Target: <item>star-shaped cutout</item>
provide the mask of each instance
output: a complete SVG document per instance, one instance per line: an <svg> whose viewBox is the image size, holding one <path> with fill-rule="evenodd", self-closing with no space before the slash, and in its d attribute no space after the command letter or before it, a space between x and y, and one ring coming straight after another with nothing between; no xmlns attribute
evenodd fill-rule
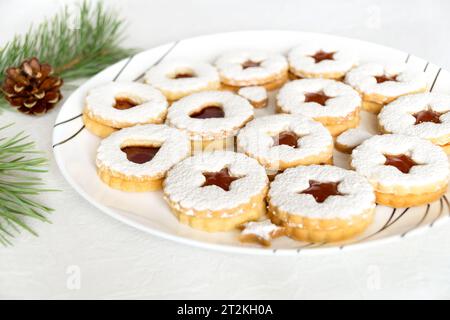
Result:
<svg viewBox="0 0 450 320"><path fill-rule="evenodd" d="M393 166L403 173L406 174L410 172L411 168L417 165L419 165L408 155L404 154L400 154L398 155L385 155L386 159L385 163L384 164L388 166Z"/></svg>
<svg viewBox="0 0 450 320"><path fill-rule="evenodd" d="M433 110L430 107L426 109L421 111L414 114L411 114L416 118L415 125L417 125L424 122L430 122L438 124L442 123L439 117L445 113L440 113Z"/></svg>
<svg viewBox="0 0 450 320"><path fill-rule="evenodd" d="M132 100L128 98L122 97L124 98L116 98L115 101L113 108L120 110L126 110L134 107L138 105L138 103L137 103Z"/></svg>
<svg viewBox="0 0 450 320"><path fill-rule="evenodd" d="M334 60L334 56L335 52L326 52L322 50L320 50L315 53L316 54L309 56L312 57L315 61L315 63L318 63L325 60Z"/></svg>
<svg viewBox="0 0 450 320"><path fill-rule="evenodd" d="M224 168L217 172L203 172L203 176L205 177L205 181L202 186L203 187L214 185L219 187L226 191L230 191L230 186L233 181L240 179L240 177L236 177L231 175L228 168L224 167L226 168Z"/></svg>
<svg viewBox="0 0 450 320"><path fill-rule="evenodd" d="M325 106L327 101L331 98L331 97L325 94L324 91L321 91L317 92L304 93L305 98L304 102L307 103L311 102L315 102L323 106Z"/></svg>
<svg viewBox="0 0 450 320"><path fill-rule="evenodd" d="M193 78L197 76L194 73L190 72L182 72L180 73L176 73L173 78L174 79Z"/></svg>
<svg viewBox="0 0 450 320"><path fill-rule="evenodd" d="M259 67L261 64L261 62L257 62L250 60L246 60L248 61L243 62L241 65L244 70L248 68L250 68Z"/></svg>
<svg viewBox="0 0 450 320"><path fill-rule="evenodd" d="M285 145L290 146L294 148L298 148L298 142L299 136L293 132L289 131L283 131L276 135L277 136L272 137L274 141L274 146L281 145Z"/></svg>
<svg viewBox="0 0 450 320"><path fill-rule="evenodd" d="M253 243L257 243L267 247L271 245L271 240L286 235L286 228L277 225L272 223L270 219L266 219L261 221L253 221L245 223L241 227L242 232L241 233L239 239L242 242Z"/></svg>
<svg viewBox="0 0 450 320"><path fill-rule="evenodd" d="M191 118L200 119L220 118L224 118L225 114L222 108L217 106L206 106L200 110L189 115Z"/></svg>
<svg viewBox="0 0 450 320"><path fill-rule="evenodd" d="M340 182L323 182L312 180L310 180L308 188L300 192L300 194L309 194L313 196L316 202L323 203L329 196L344 195L338 191L338 186Z"/></svg>
<svg viewBox="0 0 450 320"><path fill-rule="evenodd" d="M377 83L383 83L389 81L397 81L397 75L388 75L384 74L379 76L374 76L374 79L375 77Z"/></svg>

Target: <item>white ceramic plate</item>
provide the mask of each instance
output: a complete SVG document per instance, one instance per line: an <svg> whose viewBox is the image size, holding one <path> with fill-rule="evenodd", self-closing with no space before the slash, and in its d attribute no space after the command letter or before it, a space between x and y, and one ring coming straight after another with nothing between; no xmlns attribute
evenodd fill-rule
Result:
<svg viewBox="0 0 450 320"><path fill-rule="evenodd" d="M161 61L179 58L213 61L217 56L225 51L236 49L262 49L285 53L294 46L304 41L319 40L338 43L358 53L362 62L372 60L390 60L405 62L424 71L429 81L429 90L448 93L450 89L450 73L424 60L404 52L378 45L357 40L319 34L288 31L248 31L204 36L178 41L157 47L143 52L119 62L96 75L79 88L70 96L62 107L56 121L53 134L54 153L58 165L64 177L84 198L105 213L136 228L154 235L186 244L211 249L244 253L261 254L304 254L319 253L365 247L372 244L395 239L401 239L426 230L431 232L433 226L448 220L450 208L447 196L430 205L395 210L387 207L377 206L375 221L363 235L343 243L333 244L322 243L318 244L302 243L286 238L275 239L271 248L263 248L256 245L242 244L237 240L238 232L232 232L212 234L195 230L180 224L172 214L161 196L161 192L129 193L118 191L110 188L101 182L96 173L95 156L100 139L85 129L81 117L86 92L91 88L110 80L133 80L140 81L144 72ZM374 116L363 113L363 124L368 130L375 132L376 125ZM349 156L336 152L335 157L335 164L346 168ZM270 97L270 105L267 110L257 110L257 116L273 112L273 104L274 92Z"/></svg>

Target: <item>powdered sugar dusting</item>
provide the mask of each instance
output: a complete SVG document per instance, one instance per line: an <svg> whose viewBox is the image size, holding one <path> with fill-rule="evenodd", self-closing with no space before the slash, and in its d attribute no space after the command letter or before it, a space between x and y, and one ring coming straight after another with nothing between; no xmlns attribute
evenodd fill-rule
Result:
<svg viewBox="0 0 450 320"><path fill-rule="evenodd" d="M336 142L339 144L349 148L352 149L356 147L374 135L363 129L358 127L359 128L354 128L347 130L341 134L336 138Z"/></svg>
<svg viewBox="0 0 450 320"><path fill-rule="evenodd" d="M446 141L449 134L450 136L450 96L445 94L431 93L424 93L401 97L384 107L378 117L380 125L388 132L416 136L427 139L437 139L443 137ZM425 122L415 125L416 119L413 115L423 110L430 110L443 114L438 118L442 123Z"/></svg>
<svg viewBox="0 0 450 320"><path fill-rule="evenodd" d="M127 176L140 177L151 177L156 176L161 177L176 163L187 157L190 152L190 142L186 134L176 129L163 125L151 125L138 125L130 128L126 128L113 133L102 141L98 149L96 162L98 167L104 167ZM149 142L161 147L153 159L147 163L139 164L129 161L126 154L120 149L130 141L142 143L140 145L144 145Z"/></svg>
<svg viewBox="0 0 450 320"><path fill-rule="evenodd" d="M332 138L328 130L321 124L306 117L300 115L276 114L255 119L248 123L239 133L237 139L238 149L256 158L263 159L269 169L277 169L280 161L287 162L291 162L300 160L326 152L332 148L333 142ZM273 137L284 131L289 131L294 133L299 137L298 142L298 149L287 145L274 145Z"/></svg>
<svg viewBox="0 0 450 320"><path fill-rule="evenodd" d="M404 63L380 63L370 62L355 68L348 72L346 76L345 81L360 92L368 94L377 94L389 97L395 97L424 89L427 85L425 74L420 70L413 69ZM396 81L388 81L380 83L377 83L375 76L383 76L381 75L396 76Z"/></svg>
<svg viewBox="0 0 450 320"><path fill-rule="evenodd" d="M235 135L242 126L253 117L253 107L247 100L233 93L226 91L203 91L205 92L196 93L185 97L172 104L168 112L167 118L168 124L188 133L192 140L221 138ZM217 118L201 119L191 118L190 114L201 110L202 107L211 106L220 106L224 112L224 118Z"/></svg>
<svg viewBox="0 0 450 320"><path fill-rule="evenodd" d="M268 98L267 95L267 91L264 87L260 86L250 86L248 87L244 87L239 89L238 94L251 102L254 102L259 103L264 101Z"/></svg>
<svg viewBox="0 0 450 320"><path fill-rule="evenodd" d="M353 171L327 165L313 165L309 166L301 166L288 169L281 174L277 175L275 179L271 184L269 192L270 204L275 206L279 209L292 215L297 215L310 218L321 219L345 219L362 214L366 211L375 207L375 196L372 187L364 177ZM343 195L330 196L323 203L318 203L311 194L301 194L301 192L309 187L309 180L324 182L339 182L338 187L338 191Z"/></svg>
<svg viewBox="0 0 450 320"><path fill-rule="evenodd" d="M215 151L217 152L204 153L188 158L181 162L169 171L164 183L164 192L168 199L176 203L181 207L187 210L191 209L198 210L210 210L214 211L234 208L249 202L250 198L259 194L266 188L268 181L264 168L259 165L257 161L242 154L229 151ZM202 187L205 180L203 172L217 172L226 167L227 167L231 175L239 178L231 183L229 191L226 191L219 187L214 185Z"/></svg>
<svg viewBox="0 0 450 320"><path fill-rule="evenodd" d="M154 120L163 116L168 107L168 102L162 93L149 85L135 82L108 82L108 83L90 90L86 98L86 111L97 118L103 119L120 127L121 124L141 124L150 123ZM138 103L138 105L132 108L124 110L120 110L113 107L116 103L116 98L128 98Z"/></svg>
<svg viewBox="0 0 450 320"><path fill-rule="evenodd" d="M223 79L231 79L237 81L253 81L255 85L259 84L259 80L271 77L275 77L281 73L287 71L288 65L285 57L280 54L261 51L237 51L235 52L225 53L217 59L216 64L220 75ZM242 64L247 61L251 61L259 63L261 64L257 67L243 69Z"/></svg>
<svg viewBox="0 0 450 320"><path fill-rule="evenodd" d="M361 99L359 95L354 89L349 86L337 81L324 79L302 79L290 82L284 85L279 92L277 98L277 105L283 112L290 113L297 113L311 118L330 117L344 117L353 112L361 106ZM305 102L305 93L313 93L323 91L327 96L332 97L323 106L315 102Z"/></svg>
<svg viewBox="0 0 450 320"><path fill-rule="evenodd" d="M307 42L300 45L294 48L289 52L288 57L291 72L295 74L299 71L316 74L331 73L344 73L348 71L358 63L358 56L352 51L343 49L338 46L332 44ZM310 57L320 50L327 52L334 52L333 60L324 60L316 63L314 58Z"/></svg>
<svg viewBox="0 0 450 320"><path fill-rule="evenodd" d="M367 177L374 186L381 185L384 187L396 186L400 186L406 189L421 186L435 184L449 179L449 165L447 156L441 148L434 145L428 141L417 137L395 134L386 134L372 137L353 150L351 165L359 173ZM386 155L396 155L405 154L412 158L418 165L412 167L409 173L403 173L393 166L389 166L385 165Z"/></svg>
<svg viewBox="0 0 450 320"><path fill-rule="evenodd" d="M279 226L272 223L270 219L266 219L262 221L253 221L245 223L241 235L254 235L260 238L268 241L272 240L273 235L282 230L283 228Z"/></svg>
<svg viewBox="0 0 450 320"><path fill-rule="evenodd" d="M217 70L211 65L205 62L191 61L167 61L153 67L145 73L144 81L163 91L187 93L198 91L209 86L212 83L219 83L220 81ZM178 73L192 73L194 77L178 78L173 78Z"/></svg>

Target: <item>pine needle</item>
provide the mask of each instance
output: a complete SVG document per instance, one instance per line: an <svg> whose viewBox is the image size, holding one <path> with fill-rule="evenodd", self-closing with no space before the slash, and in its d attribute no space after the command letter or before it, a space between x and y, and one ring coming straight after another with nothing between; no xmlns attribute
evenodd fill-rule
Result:
<svg viewBox="0 0 450 320"><path fill-rule="evenodd" d="M44 192L55 191L51 189L45 188L44 184L39 176L35 176L34 173L41 173L46 171L44 166L47 164L47 160L36 151L34 142L28 141L28 137L22 132L10 137L0 137L0 244L7 245L11 245L11 240L21 229L29 232L34 235L38 235L26 223L26 218L31 218L46 222L50 222L45 216L53 211L51 208L41 204L32 198ZM12 125L8 125L0 128L1 131Z"/></svg>
<svg viewBox="0 0 450 320"><path fill-rule="evenodd" d="M11 66L17 66L27 58L36 57L43 63L48 63L52 65L55 73L65 80L87 77L97 73L106 67L132 54L135 50L122 48L121 44L124 28L124 21L118 17L117 12L105 8L102 2L92 4L87 1L83 1L78 6L79 11L76 17L72 15L67 6L59 13L35 27L31 27L25 35L18 35L0 49L0 83L4 81L6 69ZM5 99L1 96L0 103L0 108L8 105ZM69 21L76 21L72 26Z"/></svg>

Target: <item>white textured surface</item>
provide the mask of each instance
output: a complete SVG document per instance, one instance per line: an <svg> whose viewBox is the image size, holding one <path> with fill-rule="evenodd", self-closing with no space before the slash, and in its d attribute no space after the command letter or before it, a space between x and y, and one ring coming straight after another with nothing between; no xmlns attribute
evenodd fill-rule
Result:
<svg viewBox="0 0 450 320"><path fill-rule="evenodd" d="M246 256L202 250L159 239L138 231L106 216L83 200L63 179L52 158L51 143L52 125L58 110L54 110L49 114L31 121L29 117L9 112L2 114L1 123L16 122L16 130L23 129L33 136L51 160L49 173L45 175L48 185L64 191L50 196L42 196L41 200L57 210L52 217L53 224L31 223L40 236L36 238L25 233L18 238L12 248L0 248L0 298L252 298L256 299L271 298L450 298L450 260L445 257L450 250L450 224L418 236L383 245L377 245L361 250L344 251L324 256ZM108 2L117 4L128 21L130 34L128 45L147 48L169 41L200 34L245 29L295 29L331 33L353 37L388 45L413 53L446 68L450 68L449 43L445 41L450 25L447 15L450 9L449 1L408 1L370 0L335 1L329 0L318 2L291 0L279 2L267 0L237 0L219 1L197 0L192 2L159 0L150 1L131 0L125 5L116 0ZM0 1L0 12L14 12L20 8L22 17L37 22L59 8L52 0L41 0L38 5L30 6L28 0ZM3 17L0 33L0 46L15 33L26 31L27 24L11 15ZM79 270L81 275L80 287L67 285ZM341 19L329 19L331 14ZM218 16L210 12L222 12Z"/></svg>

